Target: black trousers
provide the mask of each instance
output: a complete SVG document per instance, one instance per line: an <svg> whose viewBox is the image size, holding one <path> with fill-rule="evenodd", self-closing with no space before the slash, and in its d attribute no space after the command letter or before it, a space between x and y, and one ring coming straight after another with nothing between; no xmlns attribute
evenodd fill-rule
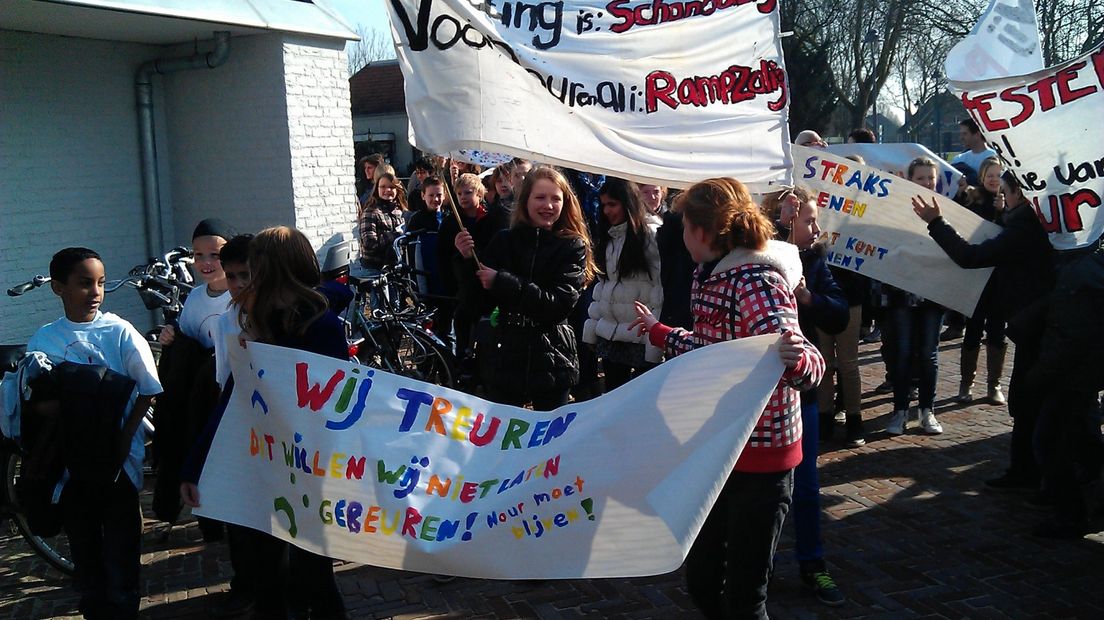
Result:
<svg viewBox="0 0 1104 620"><path fill-rule="evenodd" d="M332 559L305 551L267 534L254 531L248 539L257 565L260 569L256 591L255 618L266 620L287 620L290 611L296 617L308 617L319 620L345 618L345 606L334 575Z"/></svg>
<svg viewBox="0 0 1104 620"><path fill-rule="evenodd" d="M1087 506L1079 484L1097 478L1104 459L1104 451L1098 417L1098 404L1095 392L1055 388L1045 399L1034 432L1034 448L1043 478L1043 490L1053 498L1056 519L1069 523L1081 523L1087 518Z"/></svg>
<svg viewBox="0 0 1104 620"><path fill-rule="evenodd" d="M1033 437L1044 399L1044 391L1026 384L1026 376L1039 357L1039 342L1026 340L1016 345L1012 371L1009 385L1008 404L1009 413L1013 419L1013 427L1011 437L1009 475L1025 479L1038 479L1040 475L1033 447Z"/></svg>
<svg viewBox="0 0 1104 620"><path fill-rule="evenodd" d="M628 365L606 360L603 360L604 382L605 391L609 392L657 366L657 364L646 363L640 367L633 367Z"/></svg>
<svg viewBox="0 0 1104 620"><path fill-rule="evenodd" d="M754 473L732 472L693 545L686 561L686 576L689 593L696 606L708 619L766 619L767 588L773 568L774 555L782 528L792 501L793 469L775 473Z"/></svg>
<svg viewBox="0 0 1104 620"><path fill-rule="evenodd" d="M258 590L260 578L263 570L254 551L257 540L262 536L268 536L253 529L231 523L225 523L231 564L233 574L230 580L230 590L249 596L255 596Z"/></svg>
<svg viewBox="0 0 1104 620"><path fill-rule="evenodd" d="M140 547L142 523L138 492L124 473L114 483L92 483L70 480L64 488L61 498L63 524L75 566L74 585L80 595L79 611L89 620L109 619L113 620L137 618L140 598L139 591Z"/></svg>

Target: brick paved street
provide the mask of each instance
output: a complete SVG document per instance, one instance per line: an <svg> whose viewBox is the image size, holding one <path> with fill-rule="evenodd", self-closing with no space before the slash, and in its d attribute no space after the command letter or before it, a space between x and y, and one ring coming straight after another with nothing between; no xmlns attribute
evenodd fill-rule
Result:
<svg viewBox="0 0 1104 620"><path fill-rule="evenodd" d="M921 436L914 428L900 438L890 438L883 432L891 399L868 392L883 379L876 346L862 347L865 416L869 445L858 449L842 449L838 440L821 445L820 470L826 516L824 526L825 547L834 576L851 601L835 610L821 605L803 587L797 574L789 528L779 551L776 573L770 589L770 613L777 618L909 617L984 618L1013 617L1104 618L1104 533L1073 542L1055 542L1031 538L1025 531L1046 514L1026 508L1022 496L987 492L981 481L1003 472L1011 425L1005 408L978 404L963 408L948 399L958 390L958 342L942 345L937 413L947 432L937 437ZM696 618L679 573L648 578L517 583L463 579L440 585L431 576L343 564L337 572L352 618ZM165 541L162 527L147 521L143 554L144 616L158 619L205 618L207 605L227 588L228 560L223 545L204 546L194 523L174 529ZM74 617L76 600L63 582L34 557L18 537L0 537L0 620Z"/></svg>

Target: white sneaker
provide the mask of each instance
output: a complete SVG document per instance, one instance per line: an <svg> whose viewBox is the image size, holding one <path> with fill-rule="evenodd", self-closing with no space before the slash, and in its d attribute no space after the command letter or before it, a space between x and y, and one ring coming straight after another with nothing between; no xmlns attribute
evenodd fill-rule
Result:
<svg viewBox="0 0 1104 620"><path fill-rule="evenodd" d="M920 424L922 429L925 434L936 435L943 433L943 429L942 427L934 415L933 410L929 408L920 409Z"/></svg>
<svg viewBox="0 0 1104 620"><path fill-rule="evenodd" d="M898 436L904 434L908 416L908 409L894 411L886 428L886 432L891 435Z"/></svg>

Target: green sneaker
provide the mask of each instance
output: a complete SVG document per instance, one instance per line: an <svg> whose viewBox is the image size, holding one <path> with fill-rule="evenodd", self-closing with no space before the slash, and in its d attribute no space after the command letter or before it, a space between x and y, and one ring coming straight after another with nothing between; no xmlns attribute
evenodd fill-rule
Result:
<svg viewBox="0 0 1104 620"><path fill-rule="evenodd" d="M805 584L813 589L814 593L818 600L827 605L835 607L843 605L846 601L846 598L840 590L827 570L823 568L806 572L802 571L802 579Z"/></svg>

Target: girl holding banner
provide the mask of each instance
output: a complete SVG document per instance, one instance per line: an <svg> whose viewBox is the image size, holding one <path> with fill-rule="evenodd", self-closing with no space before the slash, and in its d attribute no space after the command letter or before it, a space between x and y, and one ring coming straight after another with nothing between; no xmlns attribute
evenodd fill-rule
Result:
<svg viewBox="0 0 1104 620"><path fill-rule="evenodd" d="M491 349L481 354L482 375L491 399L504 404L521 405L531 402L534 409L548 411L567 403L570 388L578 381L579 373L575 336L567 321L583 287L594 278L596 270L586 225L578 201L563 175L551 168L541 167L531 171L522 183L510 228L497 234L475 262L475 240L466 230L456 236L455 245L478 280L489 305L497 308L489 341L479 343Z"/></svg>
<svg viewBox="0 0 1104 620"><path fill-rule="evenodd" d="M801 460L802 425L800 419L799 391L816 386L824 372L824 359L801 333L794 291L801 280L801 266L796 247L773 240L775 229L751 198L744 184L730 178L714 178L696 184L678 197L675 209L682 213L685 245L698 266L692 288L693 332L660 324L647 307L637 301L635 327L647 333L651 342L672 356L718 342L767 333L781 334L779 352L786 370L696 539L686 561L688 588L692 598L707 618L766 618L767 587L780 532L791 502L794 468Z"/></svg>
<svg viewBox="0 0 1104 620"><path fill-rule="evenodd" d="M296 229L282 226L263 230L250 242L248 263L252 279L233 304L241 311L242 339L301 350L348 361L348 348L343 321L329 309L330 301L316 289L321 283L320 269L314 250L305 235ZM332 559L309 552L264 533L250 530L252 541L249 547L260 572L256 585L255 618L287 618L289 610L315 618L346 618L345 606L334 576ZM204 435L192 450L193 473L180 488L185 505L200 507L199 491L196 484L223 413L218 410L210 421ZM227 382L226 393L234 388L232 376ZM224 395L222 405L224 409L227 399Z"/></svg>

